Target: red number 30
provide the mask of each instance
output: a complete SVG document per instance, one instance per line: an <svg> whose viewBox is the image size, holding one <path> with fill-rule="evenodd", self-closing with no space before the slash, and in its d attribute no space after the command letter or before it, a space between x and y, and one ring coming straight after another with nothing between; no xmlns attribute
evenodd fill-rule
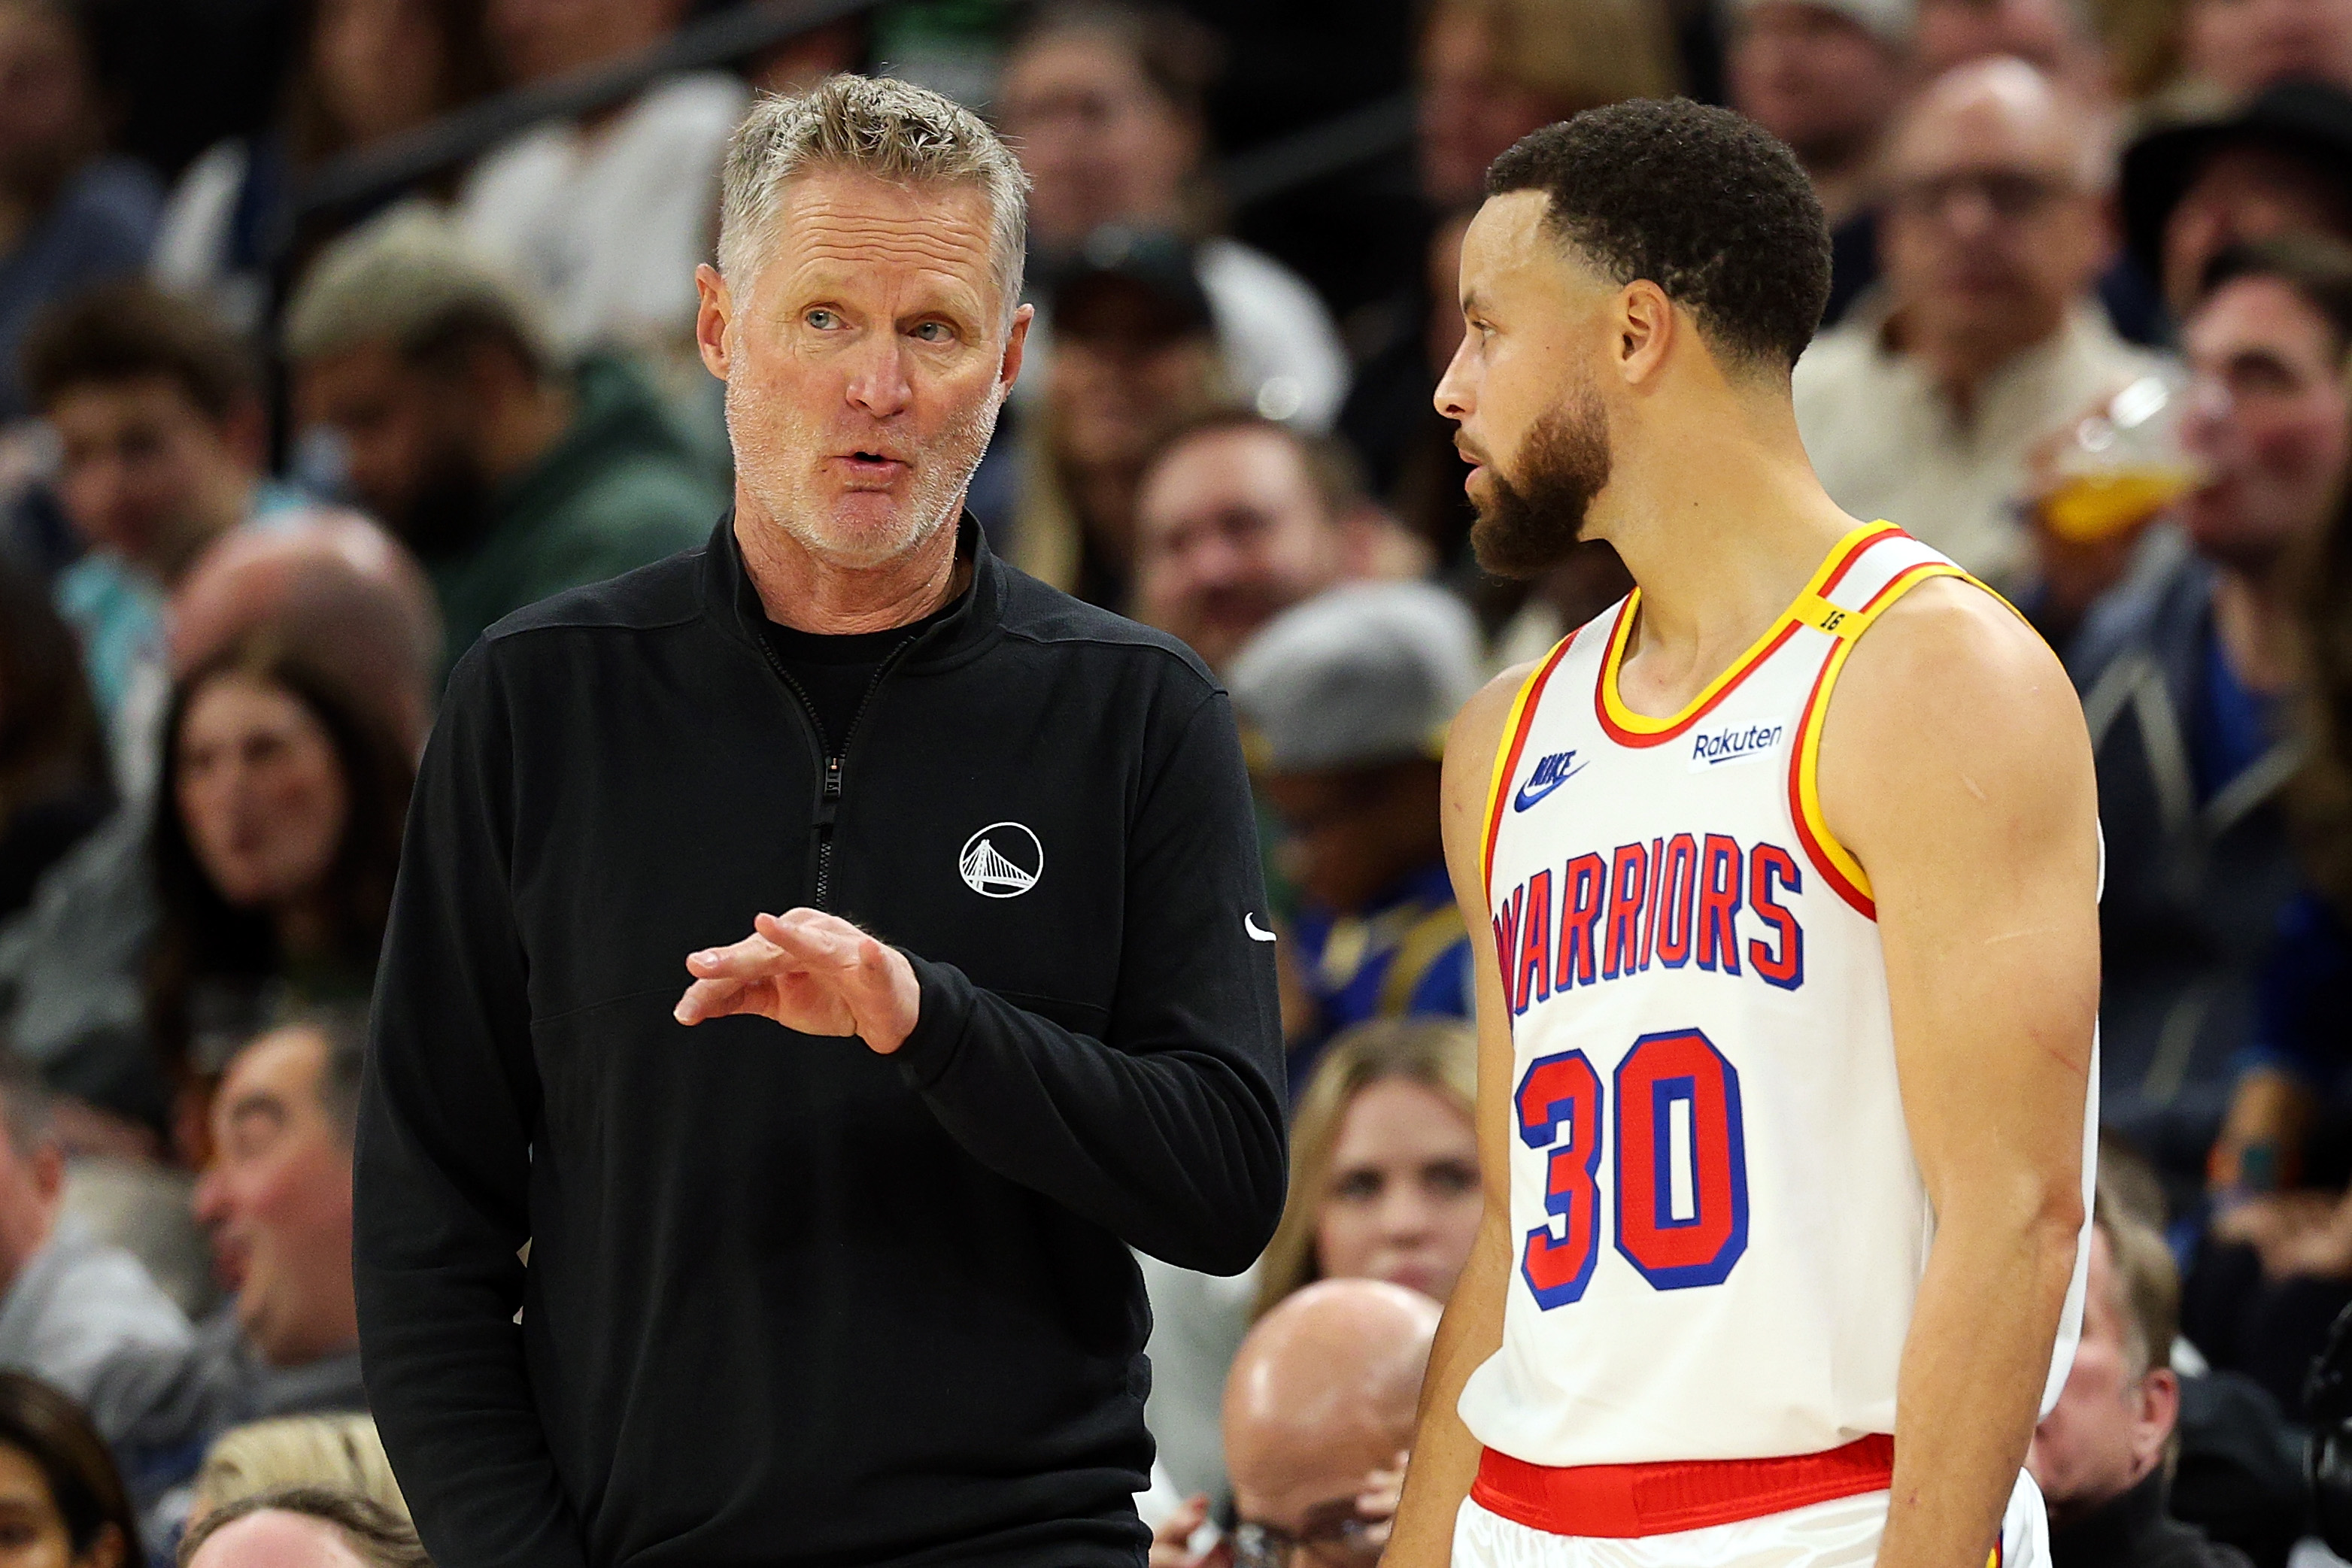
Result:
<svg viewBox="0 0 2352 1568"><path fill-rule="evenodd" d="M1616 1248L1655 1290L1675 1290L1719 1284L1727 1278L1748 1245L1748 1199L1738 1073L1702 1032L1687 1029L1642 1036L1614 1072L1616 1150L1611 1183ZM1553 1219L1527 1232L1519 1269L1538 1305L1547 1310L1580 1300L1589 1285L1599 1253L1601 1083L1583 1051L1542 1057L1529 1065L1514 1097L1519 1135L1530 1149L1548 1150L1545 1203Z"/></svg>

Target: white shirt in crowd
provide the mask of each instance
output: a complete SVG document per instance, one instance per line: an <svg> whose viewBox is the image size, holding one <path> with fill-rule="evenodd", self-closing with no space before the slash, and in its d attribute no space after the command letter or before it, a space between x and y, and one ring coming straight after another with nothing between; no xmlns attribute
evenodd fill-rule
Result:
<svg viewBox="0 0 2352 1568"><path fill-rule="evenodd" d="M611 120L590 130L567 120L539 125L487 155L466 180L456 205L460 225L473 242L512 264L549 300L549 320L562 349L574 353L599 343L682 341L690 334L696 308L695 267L709 258L715 240L718 172L727 140L749 107L749 91L738 78L721 71L684 73L651 87Z"/></svg>
<svg viewBox="0 0 2352 1568"><path fill-rule="evenodd" d="M2165 361L2116 336L2095 301L2074 306L2053 337L2014 357L1978 387L1970 417L1965 420L1920 361L1886 346L1885 309L1865 309L1818 338L1794 370L1795 410L1802 439L1824 487L1842 508L1863 520L1889 520L1998 588L2012 588L2030 569L2027 532L2011 507L2026 487L2028 456L2034 444L2122 385Z"/></svg>

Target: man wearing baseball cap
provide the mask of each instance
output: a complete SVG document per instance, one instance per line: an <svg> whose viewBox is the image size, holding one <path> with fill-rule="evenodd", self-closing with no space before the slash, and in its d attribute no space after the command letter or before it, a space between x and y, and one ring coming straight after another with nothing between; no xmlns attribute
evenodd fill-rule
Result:
<svg viewBox="0 0 2352 1568"><path fill-rule="evenodd" d="M1295 921L1298 976L1312 997L1314 1016L1306 1030L1286 1030L1292 1036L1291 1082L1303 1085L1324 1040L1369 1018L1421 1015L1469 1016L1469 948L1444 862L1439 814L1442 742L1448 723L1483 679L1478 636L1471 612L1453 595L1423 582L1343 584L1290 609L1267 624L1234 659L1229 684L1259 788L1282 824L1281 862L1301 895Z"/></svg>

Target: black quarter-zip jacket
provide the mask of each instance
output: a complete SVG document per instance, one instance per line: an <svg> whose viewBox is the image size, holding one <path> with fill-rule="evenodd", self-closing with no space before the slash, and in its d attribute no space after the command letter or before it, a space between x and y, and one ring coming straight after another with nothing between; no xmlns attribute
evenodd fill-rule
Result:
<svg viewBox="0 0 2352 1568"><path fill-rule="evenodd" d="M1056 592L998 562L967 519L972 583L958 607L885 661L835 756L770 651L729 519L706 548L523 611L497 625L457 665L419 778L380 977L357 1155L356 1273L368 1396L425 1542L442 1568L724 1564L1141 1564L1147 1542L1129 1499L1146 1480L1147 1308L1129 1245L1195 1270L1239 1271L1268 1239L1284 1199L1283 1081L1272 947L1249 932L1265 914L1245 777L1225 695L1181 644ZM755 915L805 904L849 916L909 954L921 986L920 1021L895 1056L749 1018L677 1025L687 954L746 936Z"/></svg>

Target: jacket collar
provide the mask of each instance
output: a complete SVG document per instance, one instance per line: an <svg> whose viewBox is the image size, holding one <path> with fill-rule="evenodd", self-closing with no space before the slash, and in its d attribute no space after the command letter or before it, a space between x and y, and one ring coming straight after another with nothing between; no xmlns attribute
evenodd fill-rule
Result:
<svg viewBox="0 0 2352 1568"><path fill-rule="evenodd" d="M933 667L961 660L992 640L1001 623L1008 583L1006 568L990 549L985 532L967 510L957 522L959 557L971 563L971 581L950 611L923 634L919 646L909 652L900 667ZM705 614L724 632L755 649L761 647L768 617L742 559L731 507L721 517L704 553L702 578Z"/></svg>

